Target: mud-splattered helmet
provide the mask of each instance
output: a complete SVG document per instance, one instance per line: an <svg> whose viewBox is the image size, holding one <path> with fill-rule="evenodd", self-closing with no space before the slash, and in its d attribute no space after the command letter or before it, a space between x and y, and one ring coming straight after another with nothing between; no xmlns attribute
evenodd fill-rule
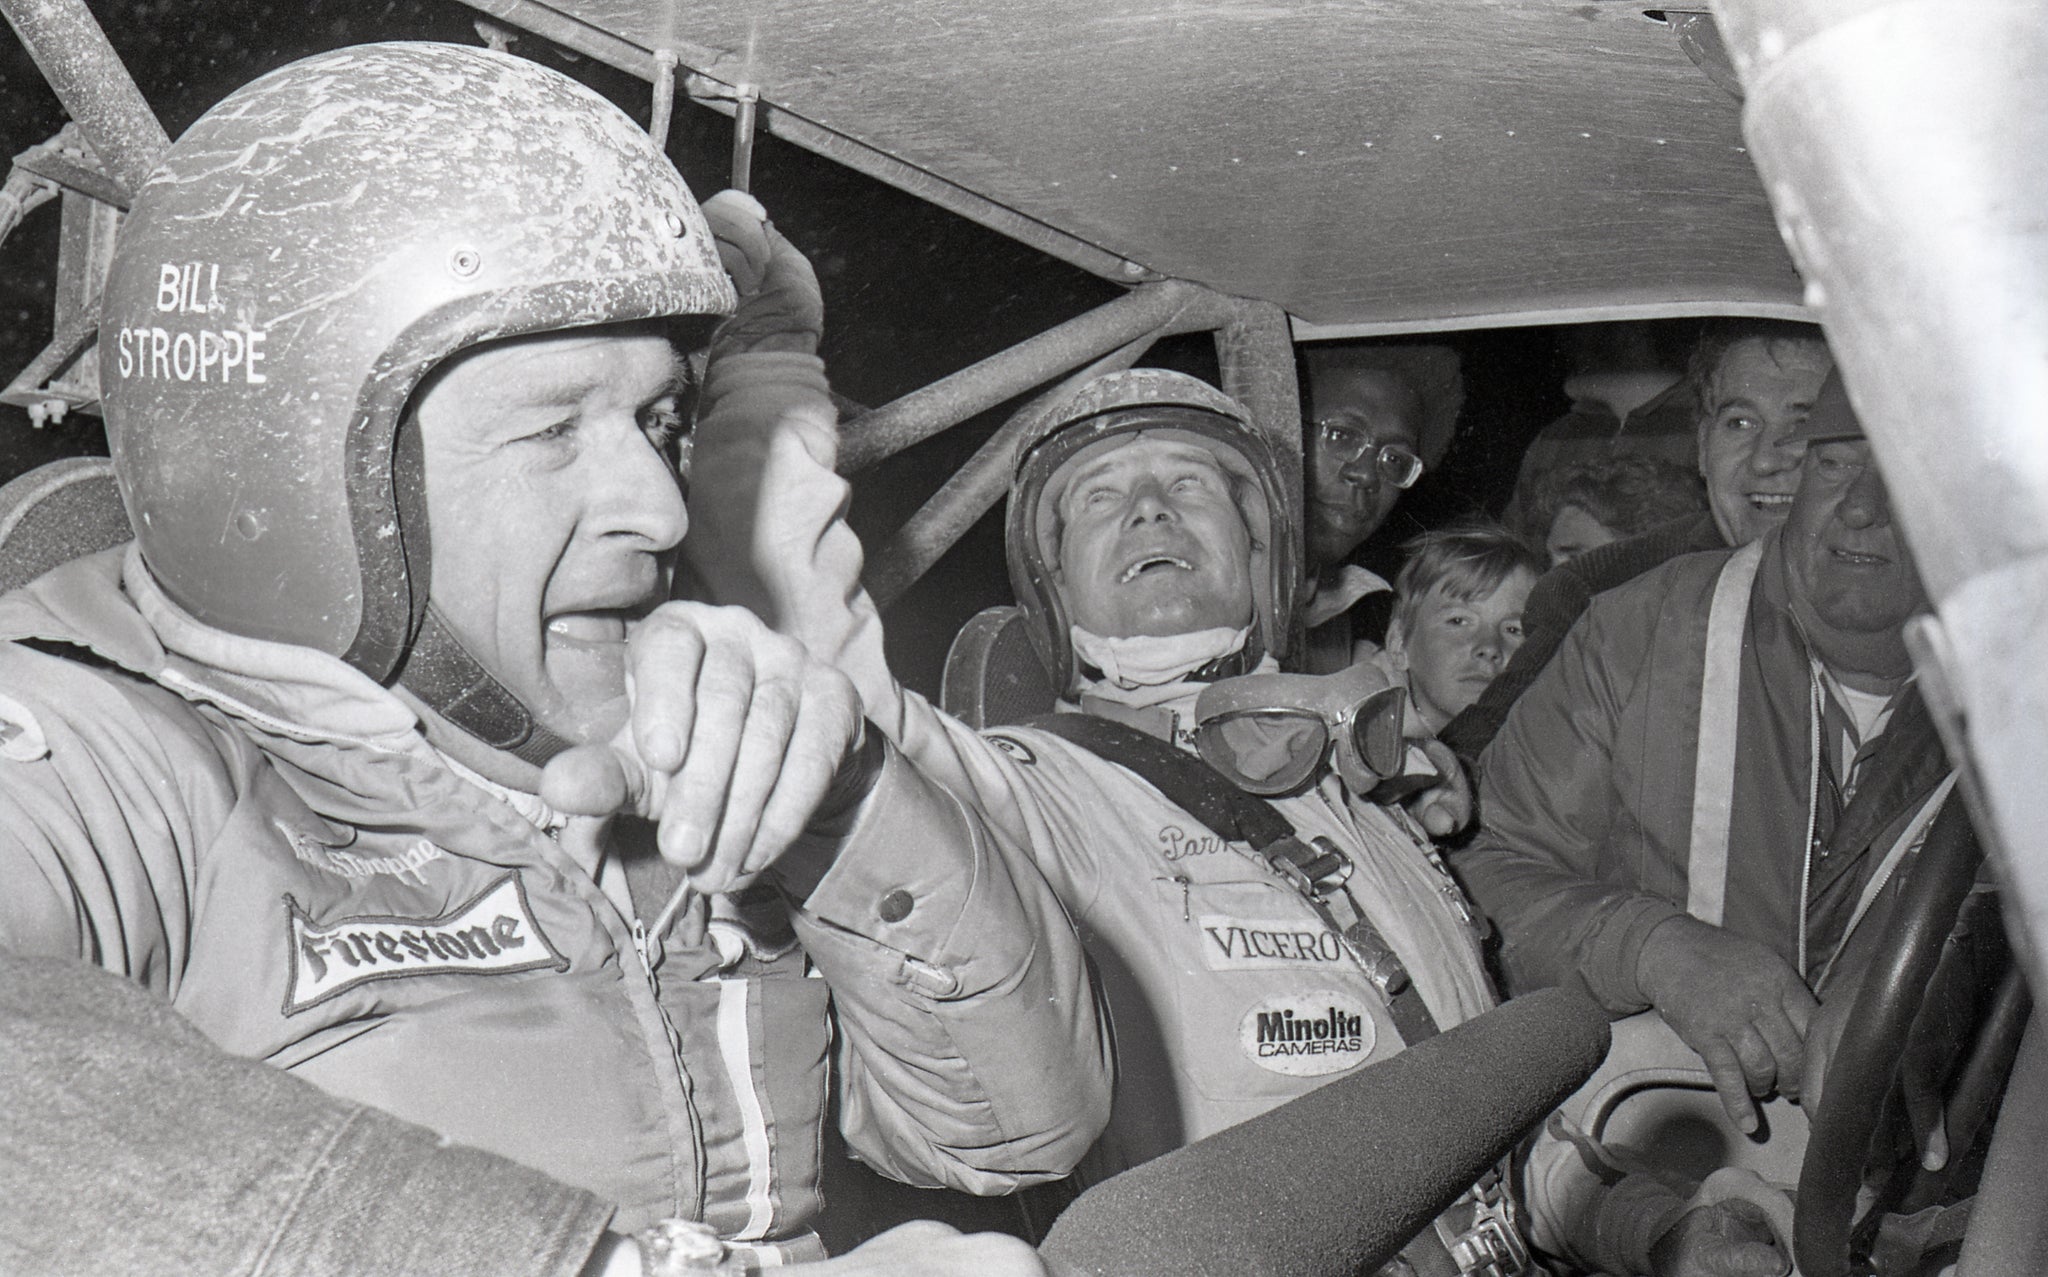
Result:
<svg viewBox="0 0 2048 1277"><path fill-rule="evenodd" d="M486 50L426 43L390 43L343 49L279 68L231 94L185 132L134 197L103 292L100 377L114 465L144 559L169 596L204 623L238 634L319 648L384 681L403 663L426 610L428 539L416 438L398 428L410 394L434 364L489 339L598 324L730 312L735 299L695 200L669 161L626 114L594 92L535 62Z"/></svg>
<svg viewBox="0 0 2048 1277"><path fill-rule="evenodd" d="M1263 654L1286 655L1299 580L1300 498L1296 484L1289 482L1271 443L1254 425L1246 408L1220 391L1186 374L1156 369L1135 369L1098 376L1070 393L1038 406L1022 428L1007 513L1006 552L1013 592L1028 621L1027 630L1057 689L1071 693L1079 675L1069 630L1071 616L1054 583L1060 532L1057 503L1061 470L1086 449L1114 436L1163 430L1209 448L1232 477L1250 535L1254 624L1241 663L1248 670Z"/></svg>

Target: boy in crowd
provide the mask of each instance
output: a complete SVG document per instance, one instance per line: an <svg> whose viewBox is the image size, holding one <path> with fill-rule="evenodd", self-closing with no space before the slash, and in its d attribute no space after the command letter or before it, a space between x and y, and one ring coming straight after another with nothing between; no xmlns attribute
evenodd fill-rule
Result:
<svg viewBox="0 0 2048 1277"><path fill-rule="evenodd" d="M1498 523L1474 521L1423 534L1407 544L1408 557L1396 579L1394 612L1389 626L1384 660L1406 679L1414 714L1433 733L1475 700L1501 671L1522 641L1521 615L1526 598L1547 565L1542 555Z"/></svg>

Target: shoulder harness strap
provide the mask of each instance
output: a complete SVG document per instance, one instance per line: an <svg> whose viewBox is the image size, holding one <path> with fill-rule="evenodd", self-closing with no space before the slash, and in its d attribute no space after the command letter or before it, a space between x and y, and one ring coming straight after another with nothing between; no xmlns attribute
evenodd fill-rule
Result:
<svg viewBox="0 0 2048 1277"><path fill-rule="evenodd" d="M1131 770L1219 836L1250 845L1261 860L1305 898L1328 927L1343 940L1348 951L1381 994L1405 1043L1414 1045L1439 1031L1399 958L1359 907L1345 884L1353 869L1351 860L1325 837L1306 839L1267 801L1237 788L1197 757L1122 723L1088 714L1066 713L1041 716L1029 724Z"/></svg>

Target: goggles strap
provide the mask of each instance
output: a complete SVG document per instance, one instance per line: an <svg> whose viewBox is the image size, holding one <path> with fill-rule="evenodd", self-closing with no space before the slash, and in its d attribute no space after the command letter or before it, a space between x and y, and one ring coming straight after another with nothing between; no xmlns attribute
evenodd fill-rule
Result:
<svg viewBox="0 0 2048 1277"><path fill-rule="evenodd" d="M1256 848L1268 865L1303 896L1321 919L1342 940L1350 954L1382 996L1404 1042L1412 1046L1438 1033L1438 1027L1415 987L1403 963L1360 908L1346 885L1353 868L1351 861L1323 836L1305 842L1290 829L1288 835Z"/></svg>

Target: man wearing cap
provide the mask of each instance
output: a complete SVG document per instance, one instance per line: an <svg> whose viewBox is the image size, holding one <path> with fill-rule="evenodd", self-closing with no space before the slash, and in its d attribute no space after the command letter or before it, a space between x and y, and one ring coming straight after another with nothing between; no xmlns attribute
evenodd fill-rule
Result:
<svg viewBox="0 0 2048 1277"><path fill-rule="evenodd" d="M1468 887L1504 938L1503 964L1512 989L1577 983L1616 1015L1652 1008L1703 1058L1730 1119L1746 1132L1758 1126L1753 1097L1800 1095L1809 1029L1851 931L1885 906L1898 862L1915 850L1953 781L1913 678L1901 628L1928 601L1839 375L1831 374L1788 446L1804 447L1797 490L1783 524L1738 549L1688 554L1595 599L1482 757L1482 830L1455 860Z"/></svg>

